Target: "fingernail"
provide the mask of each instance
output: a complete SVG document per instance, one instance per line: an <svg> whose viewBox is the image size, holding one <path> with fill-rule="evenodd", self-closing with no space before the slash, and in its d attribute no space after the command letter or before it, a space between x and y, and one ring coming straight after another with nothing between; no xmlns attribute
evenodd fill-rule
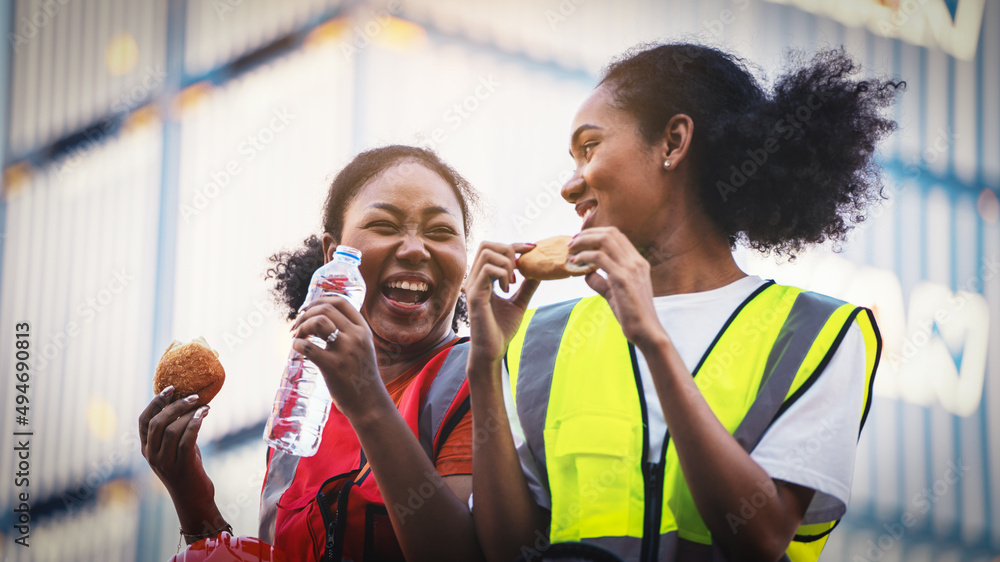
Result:
<svg viewBox="0 0 1000 562"><path fill-rule="evenodd" d="M167 397L168 396L173 393L174 389L174 385L169 385L161 391L158 395L158 397L163 398Z"/></svg>
<svg viewBox="0 0 1000 562"><path fill-rule="evenodd" d="M198 399L198 395L197 394L193 394L183 398L184 402L191 404L195 403Z"/></svg>
<svg viewBox="0 0 1000 562"><path fill-rule="evenodd" d="M524 244L532 247L534 247L538 245L534 243L533 243L526 243Z"/></svg>
<svg viewBox="0 0 1000 562"><path fill-rule="evenodd" d="M512 271L512 283L516 283L517 282L517 278L516 274L517 273Z"/></svg>
<svg viewBox="0 0 1000 562"><path fill-rule="evenodd" d="M206 405L201 407L195 412L194 417L195 420L200 420L207 416L209 412L209 406Z"/></svg>

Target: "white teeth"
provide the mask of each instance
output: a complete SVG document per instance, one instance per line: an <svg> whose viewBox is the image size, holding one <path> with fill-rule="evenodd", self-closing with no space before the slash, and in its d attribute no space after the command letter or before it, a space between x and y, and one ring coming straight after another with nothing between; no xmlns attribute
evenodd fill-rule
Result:
<svg viewBox="0 0 1000 562"><path fill-rule="evenodd" d="M589 207L585 212L583 218L583 220L585 220L594 212L596 207Z"/></svg>
<svg viewBox="0 0 1000 562"><path fill-rule="evenodd" d="M428 291L429 287L426 283L418 282L398 281L394 281L387 284L390 288L394 288L413 291L423 292Z"/></svg>

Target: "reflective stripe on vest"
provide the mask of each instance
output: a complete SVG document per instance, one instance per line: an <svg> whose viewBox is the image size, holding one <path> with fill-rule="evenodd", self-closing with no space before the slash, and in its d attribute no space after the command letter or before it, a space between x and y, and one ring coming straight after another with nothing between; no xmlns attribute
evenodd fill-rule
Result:
<svg viewBox="0 0 1000 562"><path fill-rule="evenodd" d="M445 436L442 432L451 430L457 421L451 418L463 416L468 404L468 389L465 372L469 346L466 339L439 352L447 354L428 385L423 384L428 373L422 372L416 376L404 393L400 406L400 412L412 429L418 429L419 440L430 458L434 459ZM361 468L366 463L355 455L330 455L328 450L324 459L318 459L324 451L321 440L321 454L305 459L270 448L267 471L261 494L258 537L269 544L275 544L275 535L278 505L296 478L308 478L310 491L302 492L303 499L313 500L320 487L329 477ZM375 486L375 478L365 478L365 486ZM410 396L415 392L420 392L424 386L424 395L420 397ZM419 404L419 408L407 407L408 404ZM308 538L309 532L303 528L304 537ZM300 465L307 465L305 472L300 470ZM331 414L331 418L339 414L335 409ZM362 535L364 530L363 522L360 522ZM324 430L324 442L328 438ZM437 357L427 363L433 364ZM355 436L352 444L357 445Z"/></svg>
<svg viewBox="0 0 1000 562"><path fill-rule="evenodd" d="M419 415L419 440L428 457L433 460L437 449L441 444L438 438L446 419L461 419L455 415L462 406L467 412L468 404L468 385L465 373L469 350L469 345L456 345L450 351L422 403Z"/></svg>
<svg viewBox="0 0 1000 562"><path fill-rule="evenodd" d="M710 560L719 555L688 491L674 446L666 435L661 462L648 463L649 436L644 397L632 350L604 298L597 296L530 311L508 350L508 368L515 402L526 440L552 498L551 542L584 541L615 545L614 551L628 560L673 559L677 552L690 552L693 560ZM747 299L729 318L693 372L697 386L719 419L746 451L752 451L769 426L820 377L850 326L856 321L865 337L868 371L862 426L871 400L871 387L879 350L879 334L869 311L824 296L767 283ZM835 522L803 525L787 553L791 560L815 560ZM655 479L662 474L663 500L656 494Z"/></svg>

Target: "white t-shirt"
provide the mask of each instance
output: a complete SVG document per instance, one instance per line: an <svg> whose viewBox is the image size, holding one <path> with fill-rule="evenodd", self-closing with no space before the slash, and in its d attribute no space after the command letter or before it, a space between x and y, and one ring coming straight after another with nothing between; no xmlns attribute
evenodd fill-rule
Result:
<svg viewBox="0 0 1000 562"><path fill-rule="evenodd" d="M750 456L773 478L807 487L816 491L803 520L804 524L832 521L844 515L849 500L860 418L863 409L866 362L864 342L860 327L855 323L848 331L822 375L768 430ZM654 301L658 317L689 371L693 370L731 313L765 281L755 276L748 276L721 288L703 292L656 297ZM512 398L508 373L504 369L502 375L505 403L515 443L528 484L537 503L550 510L549 492L541 484L536 463L525 442L524 435ZM649 461L659 462L666 426L660 402L646 361L637 348L637 357L646 400L650 440Z"/></svg>

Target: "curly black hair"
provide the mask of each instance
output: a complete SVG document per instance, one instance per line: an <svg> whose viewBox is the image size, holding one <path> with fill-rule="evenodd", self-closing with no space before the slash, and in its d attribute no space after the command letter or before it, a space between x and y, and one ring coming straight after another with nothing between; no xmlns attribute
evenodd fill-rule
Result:
<svg viewBox="0 0 1000 562"><path fill-rule="evenodd" d="M677 114L687 114L695 124L690 149L696 173L700 200L706 212L733 244L741 243L757 251L793 257L807 246L828 241L843 241L853 225L864 220L868 205L883 198L880 170L873 158L877 143L896 129L896 123L882 114L906 83L882 79L856 79L859 67L842 48L820 52L805 65L799 56L792 57L793 68L778 78L771 92L766 92L741 58L709 46L680 43L645 45L634 48L606 68L600 83L610 85L615 105L638 119L641 134L650 145L662 139L668 121Z"/></svg>
<svg viewBox="0 0 1000 562"><path fill-rule="evenodd" d="M473 221L473 210L479 207L479 197L472 185L433 152L424 148L401 145L388 145L360 153L338 173L330 185L323 212L323 231L340 241L343 229L345 211L362 187L383 172L400 163L409 162L418 163L435 172L453 188L462 210L464 231L467 237L471 230ZM276 252L267 259L274 265L265 272L265 279L274 279L275 284L272 290L276 300L287 307L289 320L296 318L299 309L305 300L312 274L325 263L321 238L314 234L304 240L301 249ZM468 325L467 303L463 292L456 303L451 329L457 331L460 321Z"/></svg>

